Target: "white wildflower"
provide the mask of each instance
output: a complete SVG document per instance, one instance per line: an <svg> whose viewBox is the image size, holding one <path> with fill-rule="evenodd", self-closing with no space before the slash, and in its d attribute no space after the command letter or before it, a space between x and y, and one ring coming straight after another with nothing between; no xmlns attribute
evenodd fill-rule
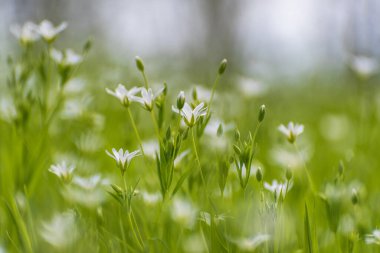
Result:
<svg viewBox="0 0 380 253"><path fill-rule="evenodd" d="M180 110L179 110L173 106L172 109L175 112L181 115L184 120L184 121L188 127L192 127L196 124L200 117L205 116L207 112L207 107L205 107L203 102L196 106L193 111L191 106L187 103L185 103L183 108Z"/></svg>
<svg viewBox="0 0 380 253"><path fill-rule="evenodd" d="M149 89L143 88L141 88L141 97L138 97L136 101L140 103L143 107L145 109L148 111L152 111L153 109L155 99L160 96L163 92L165 88L162 88L154 94L153 91L150 87Z"/></svg>
<svg viewBox="0 0 380 253"><path fill-rule="evenodd" d="M156 204L162 200L162 195L158 192L151 193L146 191L142 191L141 194L143 200L145 204L150 205L152 205L151 206Z"/></svg>
<svg viewBox="0 0 380 253"><path fill-rule="evenodd" d="M293 184L292 180L284 183L278 183L277 180L273 180L271 185L270 183L264 182L264 188L273 193L275 197L276 200L278 200L280 196L281 197L284 199L289 190L292 188Z"/></svg>
<svg viewBox="0 0 380 253"><path fill-rule="evenodd" d="M367 234L365 237L365 242L368 244L375 244L380 245L380 230L378 229L374 229L376 230L373 230L371 234Z"/></svg>
<svg viewBox="0 0 380 253"><path fill-rule="evenodd" d="M368 78L378 73L379 69L379 62L375 59L370 57L364 56L357 56L353 57L350 63L350 66L355 73L361 77L366 78Z"/></svg>
<svg viewBox="0 0 380 253"><path fill-rule="evenodd" d="M11 33L23 44L28 44L32 43L36 41L40 38L40 36L38 32L38 26L32 22L26 22L23 26L17 25L12 25L10 28Z"/></svg>
<svg viewBox="0 0 380 253"><path fill-rule="evenodd" d="M114 147L112 150L112 154L108 151L106 149L106 153L116 161L117 165L120 169L123 175L127 169L128 169L133 158L134 158L140 155L140 150L137 150L130 153L128 150L124 151L122 150L124 149L119 149L119 151L117 151Z"/></svg>
<svg viewBox="0 0 380 253"><path fill-rule="evenodd" d="M294 124L293 122L289 122L287 127L283 125L283 124L278 127L278 130L284 134L287 138L290 143L294 143L296 139L296 137L303 133L304 127L303 125L299 124Z"/></svg>
<svg viewBox="0 0 380 253"><path fill-rule="evenodd" d="M38 30L39 34L43 37L46 42L50 43L54 41L59 33L66 29L67 25L66 21L62 23L56 27L49 21L47 20L43 20L40 24L38 28Z"/></svg>
<svg viewBox="0 0 380 253"><path fill-rule="evenodd" d="M192 203L184 199L177 198L172 202L171 215L172 219L188 228L192 228L194 224L196 219L197 210L192 204Z"/></svg>
<svg viewBox="0 0 380 253"><path fill-rule="evenodd" d="M50 244L56 248L63 249L71 245L78 239L79 235L76 224L76 214L72 209L63 213L57 214L48 222L43 222L40 230L40 234L43 239Z"/></svg>
<svg viewBox="0 0 380 253"><path fill-rule="evenodd" d="M52 48L50 51L50 57L58 64L62 67L66 68L69 67L79 64L83 59L82 55L80 55L76 53L71 49L67 49L63 51L60 51L56 49Z"/></svg>
<svg viewBox="0 0 380 253"><path fill-rule="evenodd" d="M258 234L260 235L250 237L248 238L230 239L233 242L238 246L240 250L247 251L252 252L250 251L255 251L257 248L258 247L264 243L270 240L270 235L266 234Z"/></svg>
<svg viewBox="0 0 380 253"><path fill-rule="evenodd" d="M75 170L75 166L74 165L68 166L65 161L64 161L59 164L53 165L52 164L48 171L54 174L60 178L63 182L67 183L71 182L72 178L73 171Z"/></svg>
<svg viewBox="0 0 380 253"><path fill-rule="evenodd" d="M139 98L134 95L141 91L141 88L137 87L133 87L129 90L126 89L124 85L120 84L118 84L117 88L113 91L107 88L106 87L106 92L111 95L119 99L122 104L127 107L129 106L131 102L140 100L139 99Z"/></svg>

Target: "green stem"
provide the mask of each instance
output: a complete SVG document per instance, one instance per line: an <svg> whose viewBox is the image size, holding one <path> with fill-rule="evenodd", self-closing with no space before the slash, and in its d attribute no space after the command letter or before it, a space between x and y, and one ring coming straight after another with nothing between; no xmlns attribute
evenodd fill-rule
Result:
<svg viewBox="0 0 380 253"><path fill-rule="evenodd" d="M127 109L132 125L133 128L136 136L138 140L141 151L144 156L145 156L145 153L142 145L142 141L139 134L137 127L130 109L129 106Z"/></svg>
<svg viewBox="0 0 380 253"><path fill-rule="evenodd" d="M305 162L300 152L296 143L294 141L294 146L302 162L304 170L308 180L310 187L311 190L313 194L316 194L315 187L314 189L314 184L312 180L311 176L308 170Z"/></svg>
<svg viewBox="0 0 380 253"><path fill-rule="evenodd" d="M148 87L149 87L147 78L145 74L145 71L142 71L142 74L144 81L145 88L148 89Z"/></svg>
<svg viewBox="0 0 380 253"><path fill-rule="evenodd" d="M157 122L156 117L153 111L154 110L150 111L151 116L154 126L157 137L160 143L162 142L161 139L159 128Z"/></svg>
<svg viewBox="0 0 380 253"><path fill-rule="evenodd" d="M220 76L218 73L217 75L212 88L210 99L208 104L207 113L206 115L209 115L210 109L213 99L217 84L218 84L220 77Z"/></svg>
<svg viewBox="0 0 380 253"><path fill-rule="evenodd" d="M200 161L197 150L195 139L194 128L190 129L192 130L192 138L193 146L196 158L197 163L200 171L202 182L204 186L204 187L207 191L205 179L203 173Z"/></svg>

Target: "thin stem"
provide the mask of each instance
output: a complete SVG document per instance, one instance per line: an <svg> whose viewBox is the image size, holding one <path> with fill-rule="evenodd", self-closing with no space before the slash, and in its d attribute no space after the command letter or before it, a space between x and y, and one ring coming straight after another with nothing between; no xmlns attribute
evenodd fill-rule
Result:
<svg viewBox="0 0 380 253"><path fill-rule="evenodd" d="M136 226L138 236L139 236L140 241L143 246L143 240L139 229L134 215L133 210L131 210L132 221L133 221L135 228Z"/></svg>
<svg viewBox="0 0 380 253"><path fill-rule="evenodd" d="M142 74L144 81L145 88L148 89L148 87L149 87L147 78L145 74L145 71L142 71Z"/></svg>
<svg viewBox="0 0 380 253"><path fill-rule="evenodd" d="M161 138L159 128L157 122L156 117L153 111L154 110L150 111L151 116L155 129L156 134L160 143L161 143Z"/></svg>
<svg viewBox="0 0 380 253"><path fill-rule="evenodd" d="M194 151L195 152L196 160L198 164L201 176L202 181L205 188L207 190L205 181L201 165L198 154L195 140L194 128L190 129L192 130L192 139Z"/></svg>
<svg viewBox="0 0 380 253"><path fill-rule="evenodd" d="M296 143L294 141L294 146L302 162L304 170L306 174L310 187L311 190L314 195L316 192L314 187L314 183L313 182L310 174L308 170L305 162L300 152Z"/></svg>
<svg viewBox="0 0 380 253"><path fill-rule="evenodd" d="M212 88L210 99L208 104L207 113L206 115L209 115L210 109L213 99L217 84L218 84L220 77L220 76L218 73L217 75Z"/></svg>
<svg viewBox="0 0 380 253"><path fill-rule="evenodd" d="M124 245L126 242L126 240L124 228L122 220L121 207L120 205L119 212L119 225L120 229L123 242L122 245L124 251L125 249Z"/></svg>
<svg viewBox="0 0 380 253"><path fill-rule="evenodd" d="M132 125L133 128L136 136L138 140L141 151L144 156L145 156L145 153L142 145L142 141L139 134L137 127L130 109L129 106L127 109Z"/></svg>
<svg viewBox="0 0 380 253"><path fill-rule="evenodd" d="M144 248L139 239L137 235L133 224L131 218L131 213L128 212L128 218L132 231L136 241L137 241L139 246L142 251L143 249Z"/></svg>

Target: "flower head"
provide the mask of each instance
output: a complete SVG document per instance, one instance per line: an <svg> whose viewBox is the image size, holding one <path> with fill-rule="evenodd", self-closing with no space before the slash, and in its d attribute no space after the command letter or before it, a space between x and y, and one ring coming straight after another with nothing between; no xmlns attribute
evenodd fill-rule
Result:
<svg viewBox="0 0 380 253"><path fill-rule="evenodd" d="M120 84L118 84L117 88L113 91L107 88L106 87L106 92L111 95L119 99L122 104L126 107L128 107L132 101L136 101L139 99L135 96L136 92L137 94L141 89L142 88L134 87L129 90L126 89L124 85Z"/></svg>
<svg viewBox="0 0 380 253"><path fill-rule="evenodd" d="M60 51L53 48L53 49L50 50L50 57L58 64L62 67L67 68L65 67L70 67L79 64L83 59L84 58L80 55L76 53L71 49L67 49L63 51Z"/></svg>
<svg viewBox="0 0 380 253"><path fill-rule="evenodd" d="M367 234L365 237L365 242L368 244L375 244L380 245L380 231L379 229L375 229L371 234Z"/></svg>
<svg viewBox="0 0 380 253"><path fill-rule="evenodd" d="M117 151L114 147L112 150L112 154L106 150L107 155L108 155L114 159L115 159L116 162L122 173L123 174L124 174L126 170L130 165L132 159L140 155L140 150L137 150L130 153L127 149L124 153L123 149L119 149L119 151Z"/></svg>
<svg viewBox="0 0 380 253"><path fill-rule="evenodd" d="M50 43L54 41L59 33L66 29L67 25L67 23L65 22L61 23L59 26L55 27L54 26L51 22L47 20L43 20L40 24L38 28L38 31L39 33L43 38L46 42Z"/></svg>
<svg viewBox="0 0 380 253"><path fill-rule="evenodd" d="M283 125L278 126L278 130L284 134L287 138L290 143L294 143L296 139L297 136L303 133L304 127L302 124L294 124L293 122L289 122L287 127Z"/></svg>
<svg viewBox="0 0 380 253"><path fill-rule="evenodd" d="M205 116L207 112L207 107L205 107L203 102L196 106L193 111L191 106L187 103L186 102L181 110L176 109L178 108L172 107L172 109L173 111L180 114L188 127L192 127L196 124L200 117Z"/></svg>
<svg viewBox="0 0 380 253"><path fill-rule="evenodd" d="M58 176L64 183L68 183L71 182L72 178L73 171L75 170L75 166L73 165L69 166L65 163L67 162L62 162L62 163L54 165L51 165L51 166L48 171Z"/></svg>
<svg viewBox="0 0 380 253"><path fill-rule="evenodd" d="M136 101L140 103L147 111L152 111L153 109L155 99L160 96L163 91L164 93L164 89L166 88L162 88L155 94L154 94L151 88L145 89L147 88L141 88L141 97L138 97Z"/></svg>
<svg viewBox="0 0 380 253"><path fill-rule="evenodd" d="M276 200L280 199L278 198L280 197L285 198L286 195L288 191L292 188L293 184L292 181L290 181L286 183L278 183L277 180L273 180L272 183L273 184L270 184L266 182L264 184L264 188L273 193Z"/></svg>
<svg viewBox="0 0 380 253"><path fill-rule="evenodd" d="M40 38L40 34L38 32L38 26L32 22L26 22L23 26L17 25L12 25L10 28L11 33L23 44L28 44L32 43L36 41Z"/></svg>

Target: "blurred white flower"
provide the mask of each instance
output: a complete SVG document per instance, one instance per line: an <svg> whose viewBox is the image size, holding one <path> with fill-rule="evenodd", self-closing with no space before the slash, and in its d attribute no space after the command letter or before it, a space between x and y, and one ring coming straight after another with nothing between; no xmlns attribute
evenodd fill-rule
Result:
<svg viewBox="0 0 380 253"><path fill-rule="evenodd" d="M80 150L87 153L93 153L99 150L101 147L103 143L103 141L100 135L98 135L93 132L87 132L80 135L78 139L77 137L74 142L75 142L76 147Z"/></svg>
<svg viewBox="0 0 380 253"><path fill-rule="evenodd" d="M64 51L60 51L56 49L52 48L50 51L50 57L58 64L63 67L68 67L76 65L80 63L83 59L82 55L80 55L76 53L71 49L65 49Z"/></svg>
<svg viewBox="0 0 380 253"><path fill-rule="evenodd" d="M38 31L39 33L44 39L46 41L49 43L53 42L56 38L59 33L66 29L67 25L67 23L65 22L61 23L59 26L55 27L54 26L51 22L47 20L43 20L40 24L38 28Z"/></svg>
<svg viewBox="0 0 380 253"><path fill-rule="evenodd" d="M203 211L199 213L199 220L204 222L205 223L209 226L211 226L211 218L211 214L207 212L203 212ZM214 215L212 218L213 218L213 222L217 224L221 221L223 221L225 220L227 216L223 214L219 214L221 215Z"/></svg>
<svg viewBox="0 0 380 253"><path fill-rule="evenodd" d="M302 168L304 162L307 162L310 158L310 154L308 151L308 149L304 149L300 150L301 154L301 155L286 147L282 146L276 146L269 152L271 160L275 162L278 165L284 168L297 169Z"/></svg>
<svg viewBox="0 0 380 253"><path fill-rule="evenodd" d="M86 95L82 97L76 97L68 99L65 100L65 103L63 109L62 107L61 117L65 119L74 119L79 118L85 115L88 111L91 104L94 98L90 95Z"/></svg>
<svg viewBox="0 0 380 253"><path fill-rule="evenodd" d="M51 166L48 171L54 174L60 178L64 183L68 183L71 182L72 178L73 171L75 170L75 166L74 165L68 166L65 161L62 162L58 164L52 165Z"/></svg>
<svg viewBox="0 0 380 253"><path fill-rule="evenodd" d="M128 150L123 151L123 149L119 149L119 151L117 151L114 147L112 150L112 154L108 151L106 150L107 155L108 155L113 158L116 162L118 166L122 172L124 175L124 173L128 168L129 167L132 160L134 158L140 155L140 150L137 150L130 153Z"/></svg>
<svg viewBox="0 0 380 253"><path fill-rule="evenodd" d="M292 188L293 184L293 182L291 181L283 183L278 183L277 180L273 180L271 185L270 183L264 182L264 188L273 193L274 193L275 199L279 201L279 197L281 197L284 199L289 190Z"/></svg>
<svg viewBox="0 0 380 253"><path fill-rule="evenodd" d="M69 95L79 94L85 90L86 88L86 83L84 79L78 78L73 78L69 80L64 87L65 94L71 94Z"/></svg>
<svg viewBox="0 0 380 253"><path fill-rule="evenodd" d="M270 240L270 235L266 234L261 234L247 238L231 239L229 240L233 242L239 247L240 250L247 251L255 251L257 247Z"/></svg>
<svg viewBox="0 0 380 253"><path fill-rule="evenodd" d="M171 216L173 220L179 223L188 228L194 227L193 226L195 222L197 213L197 209L193 206L191 202L187 200L178 198L175 198L172 204L171 212Z"/></svg>
<svg viewBox="0 0 380 253"><path fill-rule="evenodd" d="M113 91L107 88L106 87L106 92L111 95L119 99L122 104L127 107L129 106L131 102L140 100L139 99L139 98L134 95L141 91L141 88L137 87L133 87L129 90L126 89L124 85L120 84L118 84L117 88Z"/></svg>
<svg viewBox="0 0 380 253"><path fill-rule="evenodd" d="M378 73L379 69L379 63L376 59L369 57L361 55L357 55L359 56L355 56L351 59L350 66L355 73L361 77L366 78L368 78Z"/></svg>
<svg viewBox="0 0 380 253"><path fill-rule="evenodd" d="M66 199L72 202L85 206L89 208L97 208L102 203L106 200L106 196L104 186L109 185L109 180L102 178L102 176L98 174L88 177L84 177L74 176L72 180L73 184L69 185L63 189L62 188L62 193Z"/></svg>
<svg viewBox="0 0 380 253"><path fill-rule="evenodd" d="M12 123L17 117L17 111L15 106L13 100L7 97L1 97L0 100L0 118L9 123Z"/></svg>
<svg viewBox="0 0 380 253"><path fill-rule="evenodd" d="M207 112L207 107L205 107L203 102L202 102L194 108L194 111L192 108L188 103L185 103L183 108L180 110L179 110L173 106L172 105L172 110L177 113L181 115L185 122L188 127L192 127L196 124L200 117L205 116Z"/></svg>
<svg viewBox="0 0 380 253"><path fill-rule="evenodd" d="M141 194L143 200L145 204L150 205L154 205L161 201L162 200L162 196L161 193L157 192L151 193L146 191L142 191Z"/></svg>
<svg viewBox="0 0 380 253"><path fill-rule="evenodd" d="M17 25L12 25L10 28L11 33L23 44L29 44L36 41L40 38L40 34L38 32L38 25L37 25L32 22L26 22L23 26Z"/></svg>
<svg viewBox="0 0 380 253"><path fill-rule="evenodd" d="M351 127L350 122L347 116L343 115L338 115L328 114L321 119L320 124L320 131L322 136L328 140L333 141L347 140L350 136L351 129L349 128Z"/></svg>
<svg viewBox="0 0 380 253"><path fill-rule="evenodd" d="M378 229L374 229L376 230L373 230L371 234L367 234L365 237L365 242L368 244L375 244L380 245L380 230Z"/></svg>
<svg viewBox="0 0 380 253"><path fill-rule="evenodd" d="M156 155L159 151L159 144L157 140L155 139L149 139L151 140L147 140L143 141L142 145L144 152L145 156L147 156L153 159L155 159Z"/></svg>
<svg viewBox="0 0 380 253"><path fill-rule="evenodd" d="M278 127L278 130L284 134L287 138L290 143L294 143L296 139L296 137L303 133L304 127L303 125L299 124L294 124L293 122L289 122L287 127L283 125L283 124Z"/></svg>
<svg viewBox="0 0 380 253"><path fill-rule="evenodd" d="M239 77L238 80L238 88L242 95L248 97L248 98L252 97L256 97L262 95L266 92L266 88L265 87L262 83L255 80L251 78L243 77Z"/></svg>
<svg viewBox="0 0 380 253"><path fill-rule="evenodd" d="M43 222L40 230L40 234L43 239L50 244L56 248L63 249L73 244L79 237L79 233L77 229L76 220L76 215L73 209L65 212L54 215L52 219L48 222Z"/></svg>

